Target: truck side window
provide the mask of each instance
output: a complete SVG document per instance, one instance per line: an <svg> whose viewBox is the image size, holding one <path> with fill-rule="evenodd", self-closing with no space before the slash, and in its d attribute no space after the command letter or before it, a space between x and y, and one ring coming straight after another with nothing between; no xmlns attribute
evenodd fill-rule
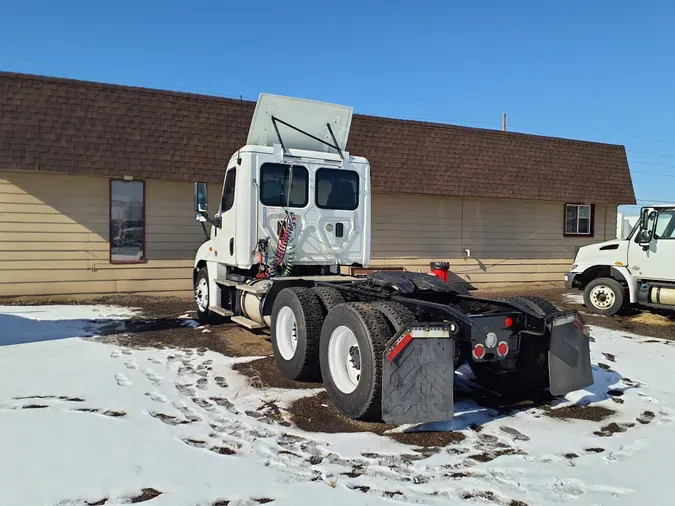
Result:
<svg viewBox="0 0 675 506"><path fill-rule="evenodd" d="M291 207L301 208L306 206L308 202L308 186L309 174L306 167L298 165L293 165L292 170L292 182L290 177L291 169L291 165L287 164L271 163L265 163L261 166L260 173L261 184L260 193L260 201L264 206Z"/></svg>
<svg viewBox="0 0 675 506"><path fill-rule="evenodd" d="M226 212L232 208L234 203L235 192L236 174L236 168L233 168L228 171L226 175L223 193L222 204L222 213Z"/></svg>
<svg viewBox="0 0 675 506"><path fill-rule="evenodd" d="M359 202L359 174L353 171L340 169L320 168L316 173L316 204L319 208L335 210L354 210L358 208Z"/></svg>
<svg viewBox="0 0 675 506"><path fill-rule="evenodd" d="M675 239L675 211L663 211L658 215L656 228L655 235L657 239Z"/></svg>

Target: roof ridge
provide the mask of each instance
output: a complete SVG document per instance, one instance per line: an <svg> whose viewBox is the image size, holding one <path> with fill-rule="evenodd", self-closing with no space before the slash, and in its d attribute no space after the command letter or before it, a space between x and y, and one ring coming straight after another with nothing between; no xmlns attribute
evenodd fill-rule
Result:
<svg viewBox="0 0 675 506"><path fill-rule="evenodd" d="M196 93L138 86L126 85L70 78L4 71L0 71L0 77L9 77L57 83L66 83L80 86L97 87L114 90L132 92L141 92L155 95L194 99L215 102L225 102L254 107L256 102L249 100L242 100L232 97ZM553 140L559 142L566 142L608 146L625 148L623 144L618 144L538 134L502 130L421 120L391 117L367 114L355 113L354 116L369 120L374 120L436 128L463 130L468 130L493 134L511 136L521 136Z"/></svg>
<svg viewBox="0 0 675 506"><path fill-rule="evenodd" d="M3 71L0 70L0 78L5 77L63 84L70 84L78 86L103 88L118 91L124 91L137 93L140 92L155 95L170 96L180 98L198 99L208 101L224 101L236 104L242 103L245 105L255 105L256 102L249 100L241 100L237 98L180 91L139 86L135 86L71 78Z"/></svg>
<svg viewBox="0 0 675 506"><path fill-rule="evenodd" d="M566 142L608 146L614 148L619 147L625 150L625 146L621 144L603 142L548 135L530 133L486 128L452 124L422 120L399 118L382 116L359 114L354 114L354 117L358 117L364 119L401 123L412 125L423 126L429 128L438 128L464 130L469 130L491 134L528 137Z"/></svg>

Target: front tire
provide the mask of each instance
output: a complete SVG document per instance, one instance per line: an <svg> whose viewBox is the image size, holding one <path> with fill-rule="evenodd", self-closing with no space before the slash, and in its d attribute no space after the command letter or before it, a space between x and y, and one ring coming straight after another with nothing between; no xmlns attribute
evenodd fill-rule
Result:
<svg viewBox="0 0 675 506"><path fill-rule="evenodd" d="M382 356L387 340L391 335L388 322L381 312L363 303L345 303L333 309L328 315L322 327L320 345L320 363L324 386L331 401L338 411L349 418L368 421L380 421L382 416L381 407L382 383Z"/></svg>
<svg viewBox="0 0 675 506"><path fill-rule="evenodd" d="M198 272L194 287L194 294L197 305L197 314L198 320L202 325L215 323L215 315L209 310L210 292L208 272L207 267L202 267Z"/></svg>
<svg viewBox="0 0 675 506"><path fill-rule="evenodd" d="M307 288L294 287L281 290L274 301L271 318L271 339L276 366L283 376L290 380L303 381L321 380L318 355L319 342L323 318L322 306L316 294Z"/></svg>
<svg viewBox="0 0 675 506"><path fill-rule="evenodd" d="M586 307L592 312L597 314L610 316L617 314L624 304L625 295L625 291L622 285L612 278L599 278L591 281L586 287L584 291L584 302Z"/></svg>

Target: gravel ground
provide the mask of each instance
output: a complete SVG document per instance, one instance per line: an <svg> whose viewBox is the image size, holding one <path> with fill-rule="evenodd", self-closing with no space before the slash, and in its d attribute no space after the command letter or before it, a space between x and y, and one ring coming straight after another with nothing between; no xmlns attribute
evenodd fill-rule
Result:
<svg viewBox="0 0 675 506"><path fill-rule="evenodd" d="M128 323L121 335L118 327L112 326L105 338L130 347L152 347L205 348L231 356L255 356L263 358L237 366L238 371L249 377L253 383L262 388L273 387L292 389L321 387L321 384L289 381L280 375L275 366L268 334L261 332L254 333L228 322L216 325L199 327L186 325L186 319L196 318L192 299L125 296L111 296L90 301L79 301L75 304L100 303L140 308L143 314ZM372 432L388 436L403 442L428 448L445 445L464 439L464 435L458 432L440 432L383 434L393 427L384 424L356 422L341 416L332 406L324 393L315 396L301 399L291 406L290 411L296 424L304 430L318 432ZM630 312L614 317L605 317L587 314L583 306L571 303L564 296L566 289L549 285L525 285L517 287L484 289L473 292L477 296L499 298L521 295L535 295L546 298L562 309L574 309L581 312L585 321L590 324L627 331L656 338L675 339L675 314L644 312ZM456 400L468 396L483 406L493 408L504 414L535 408L541 409L543 415L565 419L582 419L602 422L614 413L608 409L588 406L551 409L552 398L546 394L539 398L517 403L479 391L473 392L455 391ZM611 432L614 427L610 424L600 431ZM610 355L607 362L614 361Z"/></svg>

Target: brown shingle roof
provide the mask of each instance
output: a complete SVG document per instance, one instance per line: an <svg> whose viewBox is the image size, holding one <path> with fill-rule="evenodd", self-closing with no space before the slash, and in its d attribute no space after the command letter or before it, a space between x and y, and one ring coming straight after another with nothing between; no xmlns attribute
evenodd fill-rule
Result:
<svg viewBox="0 0 675 506"><path fill-rule="evenodd" d="M0 72L0 170L44 171L107 176L133 175L140 178L221 181L224 168L233 152L245 142L255 103L224 98L55 78ZM613 145L490 130L359 115L354 115L348 148L352 154L366 157L371 161L373 190L380 193L406 193L624 204L635 204L635 199L624 146Z"/></svg>

